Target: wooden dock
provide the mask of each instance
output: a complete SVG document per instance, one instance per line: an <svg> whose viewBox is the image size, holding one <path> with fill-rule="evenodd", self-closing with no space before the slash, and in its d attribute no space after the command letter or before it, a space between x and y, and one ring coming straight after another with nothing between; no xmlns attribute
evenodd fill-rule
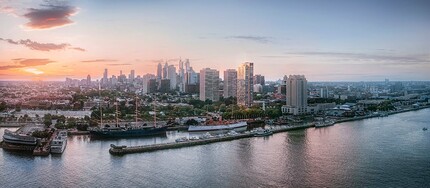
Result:
<svg viewBox="0 0 430 188"><path fill-rule="evenodd" d="M253 133L240 133L236 135L230 135L221 137L207 138L208 139L191 140L183 142L179 142L165 143L149 145L135 146L128 147L126 146L119 146L109 148L109 153L113 155L121 155L133 153L139 153L155 151L169 149L188 147L213 143L218 142L229 141L244 138L253 137ZM292 130L303 129L308 128L314 126L309 124L309 125L292 126L288 126L284 128L271 129L273 133L277 133Z"/></svg>

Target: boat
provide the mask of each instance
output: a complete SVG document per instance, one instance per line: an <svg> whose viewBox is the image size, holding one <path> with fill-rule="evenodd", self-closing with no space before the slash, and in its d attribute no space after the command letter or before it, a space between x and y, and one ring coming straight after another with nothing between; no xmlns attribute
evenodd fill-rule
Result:
<svg viewBox="0 0 430 188"><path fill-rule="evenodd" d="M189 140L187 137L182 137L177 139L174 141L178 143L181 142L185 142Z"/></svg>
<svg viewBox="0 0 430 188"><path fill-rule="evenodd" d="M262 130L254 132L254 136L258 137L262 137L272 135L273 133L272 131L268 129L263 129L265 130L260 131Z"/></svg>
<svg viewBox="0 0 430 188"><path fill-rule="evenodd" d="M67 145L67 132L65 131L60 131L56 137L51 141L51 153L55 154L59 154L63 153Z"/></svg>
<svg viewBox="0 0 430 188"><path fill-rule="evenodd" d="M215 137L213 136L208 132L207 132L199 137L201 138L199 139L207 139Z"/></svg>
<svg viewBox="0 0 430 188"><path fill-rule="evenodd" d="M331 126L335 124L335 121L333 120L328 120L324 121L316 122L315 125L316 128Z"/></svg>
<svg viewBox="0 0 430 188"><path fill-rule="evenodd" d="M229 123L214 125L192 125L188 127L188 131L191 132L203 132L212 131L229 130L238 129L247 127L247 122L245 121L239 121L241 122Z"/></svg>
<svg viewBox="0 0 430 188"><path fill-rule="evenodd" d="M157 126L156 121L156 113L154 113L154 124L155 125L151 126L144 124L139 126L137 120L137 99L136 102L136 121L135 125L128 124L128 125L123 126L119 126L118 123L118 119L117 115L118 111L118 107L116 104L116 112L117 110L116 117L116 124L117 125L113 126L107 124L103 127L102 128L98 127L94 128L89 131L91 136L97 138L118 138L137 137L150 136L161 135L165 135L168 127L166 126ZM154 112L155 110L155 104L154 106ZM102 123L102 118L101 121Z"/></svg>
<svg viewBox="0 0 430 188"><path fill-rule="evenodd" d="M421 130L426 131L428 129L425 127Z"/></svg>
<svg viewBox="0 0 430 188"><path fill-rule="evenodd" d="M30 135L16 133L6 129L4 132L3 139L4 142L7 143L11 144L28 145L35 146L37 143L37 138Z"/></svg>

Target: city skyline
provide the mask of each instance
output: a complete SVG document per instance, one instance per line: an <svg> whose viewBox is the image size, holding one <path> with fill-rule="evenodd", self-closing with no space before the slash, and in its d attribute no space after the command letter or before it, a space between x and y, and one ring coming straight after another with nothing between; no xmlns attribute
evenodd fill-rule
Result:
<svg viewBox="0 0 430 188"><path fill-rule="evenodd" d="M157 64L167 62L178 67L179 58L189 59L196 71L207 68L220 70L234 69L244 62L255 62L254 73L266 76L266 80L279 80L285 75L295 74L304 75L311 81L380 81L386 79L403 81L410 80L430 80L430 76L427 72L430 68L430 14L428 1L367 1L349 2L339 1L319 2L303 1L299 2L289 1L202 1L131 1L127 2L103 1L17 1L0 0L0 80L56 80L63 81L66 77L82 79L91 74L93 81L102 78L104 68L109 69L109 75L117 75L120 70L127 73L134 69L136 75L157 74Z"/></svg>

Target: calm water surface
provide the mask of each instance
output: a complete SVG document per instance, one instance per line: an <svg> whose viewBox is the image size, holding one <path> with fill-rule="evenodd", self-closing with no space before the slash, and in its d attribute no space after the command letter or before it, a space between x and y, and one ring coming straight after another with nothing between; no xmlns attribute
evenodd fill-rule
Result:
<svg viewBox="0 0 430 188"><path fill-rule="evenodd" d="M36 157L0 150L0 181L2 187L430 187L430 131L422 131L423 126L430 128L430 108L418 111L404 113L382 118L376 118L352 122L347 122L324 128L300 130L276 134L266 138L249 138L200 146L121 156L111 156L108 152L110 143L129 146L174 141L174 139L189 133L169 132L166 137L113 140L105 141L93 140L88 136L70 136L66 151L61 155L42 157ZM5 129L0 129L1 136Z"/></svg>

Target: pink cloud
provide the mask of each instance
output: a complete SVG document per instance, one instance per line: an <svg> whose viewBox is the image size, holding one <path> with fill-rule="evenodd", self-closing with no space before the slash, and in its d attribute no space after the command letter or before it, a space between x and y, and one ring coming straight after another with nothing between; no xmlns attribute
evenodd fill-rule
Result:
<svg viewBox="0 0 430 188"><path fill-rule="evenodd" d="M29 28L34 29L46 29L58 27L68 25L74 22L69 18L73 15L76 14L78 10L76 7L61 5L44 5L44 7L48 7L42 9L30 8L27 13L22 15L30 21L24 25Z"/></svg>

